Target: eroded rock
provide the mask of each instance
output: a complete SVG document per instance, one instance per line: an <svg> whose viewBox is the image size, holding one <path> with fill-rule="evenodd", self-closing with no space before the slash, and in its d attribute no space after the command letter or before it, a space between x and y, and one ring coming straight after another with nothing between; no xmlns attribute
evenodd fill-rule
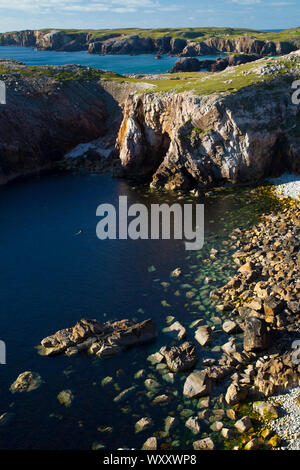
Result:
<svg viewBox="0 0 300 470"><path fill-rule="evenodd" d="M41 355L53 355L63 353L70 356L82 351L87 351L91 354L95 354L99 357L105 357L119 353L126 348L153 340L157 337L158 334L156 326L152 320L148 319L136 324L127 319L111 323L112 322L101 323L96 320L81 319L73 328L67 328L59 331L53 335L45 338L41 342Z"/></svg>
<svg viewBox="0 0 300 470"><path fill-rule="evenodd" d="M180 372L191 369L195 366L197 362L197 358L195 346L189 342L185 342L179 346L175 346L171 347L167 346L161 348L160 352L164 357L168 367L172 372Z"/></svg>
<svg viewBox="0 0 300 470"><path fill-rule="evenodd" d="M19 392L17 393L26 392L30 392L40 387L42 383L42 381L41 376L37 373L29 371L28 371L21 373L17 378L15 382L11 385L10 390L12 393Z"/></svg>

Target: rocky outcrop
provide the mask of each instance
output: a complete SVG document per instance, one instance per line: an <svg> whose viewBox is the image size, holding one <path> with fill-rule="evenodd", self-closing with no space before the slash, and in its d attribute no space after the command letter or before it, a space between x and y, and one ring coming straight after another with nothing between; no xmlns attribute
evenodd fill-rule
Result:
<svg viewBox="0 0 300 470"><path fill-rule="evenodd" d="M261 57L255 54L235 54L237 55L232 55L222 58L221 57L214 60L199 60L194 57L185 58L177 60L172 68L168 73L189 72L197 72L201 70L206 70L214 72L221 71L225 69L229 66L234 66L239 65L257 60Z"/></svg>
<svg viewBox="0 0 300 470"><path fill-rule="evenodd" d="M131 346L151 341L157 337L157 330L155 324L149 319L135 324L127 319L121 321L101 323L96 320L81 319L74 327L63 329L48 337L44 338L41 342L40 354L48 356L63 353L70 356L76 354L81 351L87 351L92 354L96 354L99 358L115 354Z"/></svg>
<svg viewBox="0 0 300 470"><path fill-rule="evenodd" d="M24 371L26 372L21 373L10 387L10 391L13 393L31 392L31 391L35 390L40 387L42 383L42 379L38 373L29 371Z"/></svg>
<svg viewBox="0 0 300 470"><path fill-rule="evenodd" d="M213 60L205 60L201 61L194 57L189 57L187 58L183 58L176 61L174 65L169 71L169 73L190 72L197 72L204 69L209 70L211 70L212 65L216 62Z"/></svg>
<svg viewBox="0 0 300 470"><path fill-rule="evenodd" d="M175 93L149 93L130 96L125 104L123 122L119 131L118 144L122 168L121 175L139 180L150 179L154 187L189 189L196 186L206 186L227 183L246 183L258 181L269 175L279 173L285 169L289 171L300 171L299 165L300 147L297 131L299 127L299 111L290 98L290 87L294 77L277 78L270 85L263 83L243 88L237 93L228 92L197 96L193 92Z"/></svg>

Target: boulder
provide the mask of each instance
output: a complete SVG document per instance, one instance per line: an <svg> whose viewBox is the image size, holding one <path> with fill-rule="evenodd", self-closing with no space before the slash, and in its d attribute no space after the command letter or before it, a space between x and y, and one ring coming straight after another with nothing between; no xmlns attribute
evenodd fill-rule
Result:
<svg viewBox="0 0 300 470"><path fill-rule="evenodd" d="M217 432L221 431L224 425L223 424L221 421L216 421L210 426L212 427L210 427L212 431Z"/></svg>
<svg viewBox="0 0 300 470"><path fill-rule="evenodd" d="M230 405L233 405L238 403L242 401L247 397L248 393L248 389L232 383L228 388L226 392L225 399L226 403Z"/></svg>
<svg viewBox="0 0 300 470"><path fill-rule="evenodd" d="M150 318L139 323L130 326L126 326L124 330L122 329L114 332L112 336L118 345L123 347L127 347L151 341L156 338L158 334L156 326ZM112 325L115 330L116 322Z"/></svg>
<svg viewBox="0 0 300 470"><path fill-rule="evenodd" d="M252 426L252 424L251 420L249 416L244 416L244 417L237 421L234 426L235 426L239 433L244 433L248 431Z"/></svg>
<svg viewBox="0 0 300 470"><path fill-rule="evenodd" d="M201 326L197 328L195 335L195 338L201 346L205 346L209 345L212 339L212 332L210 327L205 325L206 326Z"/></svg>
<svg viewBox="0 0 300 470"><path fill-rule="evenodd" d="M10 390L12 393L19 392L17 393L26 392L30 392L38 388L39 388L42 383L42 381L41 376L37 373L29 371L25 371L19 375L13 384L11 385Z"/></svg>
<svg viewBox="0 0 300 470"><path fill-rule="evenodd" d="M185 342L179 346L172 346L174 347L166 346L161 348L160 352L164 357L168 367L172 372L181 372L193 368L197 362L197 358L195 346L189 342Z"/></svg>
<svg viewBox="0 0 300 470"><path fill-rule="evenodd" d="M229 440L233 439L234 435L234 433L231 429L227 428L222 428L221 433L221 435L225 438L223 439L227 439Z"/></svg>
<svg viewBox="0 0 300 470"><path fill-rule="evenodd" d="M263 350L268 348L269 342L269 333L265 321L256 317L247 317L245 321L244 338L244 347L245 351L258 351Z"/></svg>
<svg viewBox="0 0 300 470"><path fill-rule="evenodd" d="M238 328L238 327L237 323L231 320L228 320L224 322L222 326L223 331L228 334L232 334L236 332Z"/></svg>
<svg viewBox="0 0 300 470"><path fill-rule="evenodd" d="M149 437L144 443L142 447L142 450L153 451L153 450L157 450L157 438L155 437Z"/></svg>
<svg viewBox="0 0 300 470"><path fill-rule="evenodd" d="M280 314L284 308L285 304L281 299L276 299L278 298L270 296L265 299L264 300L264 307L265 319L267 323L273 323L275 319L276 315Z"/></svg>
<svg viewBox="0 0 300 470"><path fill-rule="evenodd" d="M142 417L135 425L135 432L137 433L142 432L152 427L153 426L153 422L151 418L147 417Z"/></svg>
<svg viewBox="0 0 300 470"><path fill-rule="evenodd" d="M195 371L190 374L186 379L184 386L183 392L184 396L191 398L196 398L208 395L210 394L212 387L212 382L206 370L200 371Z"/></svg>
<svg viewBox="0 0 300 470"><path fill-rule="evenodd" d="M279 415L277 409L270 403L261 401L259 402L254 402L253 405L253 411L259 414L263 419L268 420L272 420L277 419Z"/></svg>
<svg viewBox="0 0 300 470"><path fill-rule="evenodd" d="M258 438L255 438L251 440L245 445L244 449L247 450L258 450L260 446L260 444Z"/></svg>
<svg viewBox="0 0 300 470"><path fill-rule="evenodd" d="M193 445L194 450L214 450L214 444L211 438L204 438L206 439L199 440L194 442Z"/></svg>
<svg viewBox="0 0 300 470"><path fill-rule="evenodd" d="M173 323L168 327L164 329L164 332L167 332L172 334L179 340L181 340L185 338L186 336L186 330L184 326L178 321L177 321Z"/></svg>
<svg viewBox="0 0 300 470"><path fill-rule="evenodd" d="M192 434L199 434L201 429L200 423L201 423L200 419L196 416L192 416L186 421L185 426L188 428L194 433Z"/></svg>
<svg viewBox="0 0 300 470"><path fill-rule="evenodd" d="M233 355L236 351L236 342L235 338L231 337L228 342L227 342L221 346L221 349L229 356Z"/></svg>

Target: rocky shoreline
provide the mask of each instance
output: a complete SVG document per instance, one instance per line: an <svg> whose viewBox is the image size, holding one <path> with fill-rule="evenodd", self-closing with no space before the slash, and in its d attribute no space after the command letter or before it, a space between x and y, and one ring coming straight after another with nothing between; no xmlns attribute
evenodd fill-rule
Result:
<svg viewBox="0 0 300 470"><path fill-rule="evenodd" d="M281 76L282 65L278 63L259 62L254 72L260 76L275 72L274 80L233 93L229 91L198 96L193 92L131 93L130 85L124 90L123 77L112 80L99 70L97 76L88 74L81 82L80 75L89 71L81 67L48 68L49 77L25 76L32 71L21 64L13 64L22 69L8 74L8 106L2 113L2 158L0 176L3 183L20 172L42 167L45 159L50 162L59 160L65 155L62 165L67 170L83 166L93 171L106 169L115 161L116 151L114 145L118 131L117 148L120 152L120 163L114 168L119 176L151 177L152 187L168 189L194 189L193 198L205 187L225 183L249 183L285 168L299 172L298 110L290 102L290 89L286 87L299 73L299 53L287 57L286 74L288 82ZM204 282L221 320L213 326L199 314L189 330L173 317L169 319L164 333L172 334L177 344L159 346L147 359L168 385L178 379L184 381L176 391L182 401L178 410L184 425L194 436L191 445L195 450L216 448L220 441L228 448L255 450L259 448L291 447L280 424L280 404L275 395L289 389L298 390L300 383L300 367L293 359L293 342L299 338L300 324L300 281L299 276L300 254L300 202L285 199L272 214L266 216L251 229L236 228L225 242L224 249L233 248L236 272L222 288L212 290L214 279L205 278ZM42 340L39 352L47 356L63 353L72 356L82 351L96 355L100 359L125 352L125 348L157 339L158 333L151 318L137 324L127 320L101 323L96 320L81 319L74 327L64 329ZM141 379L152 406L169 404L173 398L166 385L162 394L161 385L151 370L145 379L145 371L136 371L135 380ZM169 415L165 430L152 435L152 422L149 416L138 417L136 432L146 431L149 435L142 448L157 449L159 439L165 438L176 417ZM11 385L11 392L31 392L43 384L40 375L27 370ZM114 395L113 402L118 404L135 391L137 386L132 385ZM58 395L58 401L69 408L73 399L72 389L65 389ZM213 263L218 259L219 251L213 247L204 263ZM23 125L9 134L6 129L14 127L16 116ZM210 347L217 347L221 357L209 357ZM179 267L171 273L171 278L180 279L182 272ZM213 410L208 409L213 392L217 394ZM287 409L292 409L289 404L295 397L292 391L287 400ZM26 139L27 129L34 130L34 138ZM185 294L188 300L196 294L191 289ZM148 88L148 82L141 83L140 92ZM52 75L53 71L60 76L57 82ZM18 138L24 147L14 145ZM49 122L54 120L55 125L49 130ZM207 351L203 360L199 352ZM218 394L219 387L225 390ZM35 113L30 112L34 104Z"/></svg>
<svg viewBox="0 0 300 470"><path fill-rule="evenodd" d="M212 280L207 279L207 287L211 292L210 296L216 306L220 320L215 326L208 325L203 317L194 320L188 329L173 317L166 318L167 326L163 331L174 338L173 343L155 349L155 342L161 336L151 319L136 324L128 320L102 323L98 321L82 319L73 327L64 329L42 340L37 352L43 355L50 356L65 354L73 361L73 355L86 352L100 360L109 360L111 356L123 354L126 349L152 340L154 351L148 358L149 368L138 370L131 382L123 389L118 389L112 397L116 406L129 400L133 393L141 393L139 383L143 385L152 407L165 407L174 400L167 385L175 383L180 405L165 418L165 431L154 431L156 421L147 413L136 420L135 433L144 436L143 449L152 450L158 449L180 421L193 436L189 444L196 450L219 448L221 442L224 449L244 449L248 450L298 448L298 422L295 418L299 404L300 366L292 362L292 342L299 337L300 324L299 311L299 231L300 207L298 202L286 199L277 203L276 211L265 217L251 229L235 229L227 240L234 251L233 258L236 265L236 272L225 285L217 290L212 290ZM43 379L37 372L27 371L18 376L10 389L12 393L36 392L43 384ZM69 388L62 390L56 397L63 407L71 408L75 393ZM180 280L183 271L179 267L170 274L170 279ZM214 264L220 254L212 248L209 255L210 261ZM108 377L102 379L102 387L109 387L113 379ZM217 345L221 345L219 358L210 354ZM3 424L10 418L7 413L0 418ZM153 372L160 372L164 386ZM260 197L264 197L264 191L272 191L268 188L262 190Z"/></svg>
<svg viewBox="0 0 300 470"><path fill-rule="evenodd" d="M197 414L188 414L184 425L195 435L192 445L195 450L213 450L222 439L226 448L253 450L262 449L299 449L299 422L294 418L300 414L299 400L300 366L293 359L293 342L299 338L300 328L300 283L299 279L300 207L298 202L284 199L277 207L276 212L264 217L257 225L247 230L235 229L229 237L236 250L233 256L237 272L221 289L211 291L210 297L216 304L222 322L218 328L203 324L203 318L193 322L194 340L186 341L187 331L174 317L170 317L166 331L177 339L177 345L162 347L148 357L148 361L163 373L164 380L172 383L177 375L183 374L184 382L181 389L182 399L198 402L200 410ZM42 340L39 350L42 355L53 355L64 353L69 356L85 351L102 358L121 353L127 347L155 340L158 335L155 325L150 319L135 325L128 320L102 324L95 320L82 319L74 327L59 331L55 334ZM149 450L157 450L159 440L164 437L163 433L149 433L154 423L150 417L145 416L136 423L136 433L142 432L149 435L142 448ZM170 403L171 397L167 392L161 392L161 385L150 374L143 383L154 406ZM19 376L11 388L11 392L30 391L41 385L42 379L38 374L27 371ZM213 346L220 332L228 338L221 348L222 355L217 359L210 358L200 361L197 350ZM224 393L220 393L210 419L209 404L213 390L224 389ZM72 401L72 390L63 390L57 398L68 407ZM125 399L134 391L137 385L132 384L114 398L115 403ZM171 276L180 278L182 272L178 267ZM166 427L174 426L176 420L170 416ZM138 371L135 378L145 378L145 371ZM218 251L212 249L210 255L212 260L218 256ZM202 431L209 425L211 434Z"/></svg>
<svg viewBox="0 0 300 470"><path fill-rule="evenodd" d="M148 53L155 54L171 54L184 57L212 55L222 52L233 52L250 54L255 53L261 56L286 54L297 49L297 38L292 35L290 40L272 40L264 39L261 34L255 37L255 32L251 35L235 35L231 37L227 33L216 37L213 31L201 40L204 35L200 30L198 36L194 33L191 39L184 37L190 35L179 30L177 36L173 36L167 31L159 37L148 32L132 34L128 32L100 31L96 34L92 31L80 32L57 30L42 31L37 29L0 34L0 45L16 45L28 47L34 47L44 50L65 51L69 52L84 50L91 54L131 54L135 55Z"/></svg>

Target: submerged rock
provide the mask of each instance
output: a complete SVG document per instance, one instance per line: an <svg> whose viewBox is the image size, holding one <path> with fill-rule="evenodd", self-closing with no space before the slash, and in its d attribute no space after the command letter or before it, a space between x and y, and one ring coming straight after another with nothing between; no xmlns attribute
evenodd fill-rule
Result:
<svg viewBox="0 0 300 470"><path fill-rule="evenodd" d="M126 389L121 392L115 397L113 401L116 402L120 402L128 398L128 396L132 394L136 388L136 386L133 386Z"/></svg>
<svg viewBox="0 0 300 470"><path fill-rule="evenodd" d="M73 392L69 389L68 389L60 392L57 396L58 401L63 405L67 407L70 407L74 398Z"/></svg>
<svg viewBox="0 0 300 470"><path fill-rule="evenodd" d="M142 432L149 429L149 428L153 426L153 420L149 417L142 417L135 425L135 432L137 433Z"/></svg>
<svg viewBox="0 0 300 470"><path fill-rule="evenodd" d="M204 438L206 439L199 440L194 442L193 445L194 450L214 450L214 444L211 438Z"/></svg>
<svg viewBox="0 0 300 470"><path fill-rule="evenodd" d="M194 433L192 434L199 434L201 429L201 427L200 423L201 423L200 419L196 416L192 416L186 421L185 426L188 428Z"/></svg>
<svg viewBox="0 0 300 470"><path fill-rule="evenodd" d="M169 434L170 430L173 429L177 422L176 423L176 418L175 418L171 416L167 416L167 418L165 420L165 425L164 429L167 434Z"/></svg>
<svg viewBox="0 0 300 470"><path fill-rule="evenodd" d="M29 371L28 371L21 373L17 378L15 382L11 385L10 390L12 393L19 392L29 392L39 388L42 383L42 381L41 376L37 373Z"/></svg>
<svg viewBox="0 0 300 470"><path fill-rule="evenodd" d="M181 268L177 268L175 269L171 272L171 276L174 277L178 277L180 276L182 272Z"/></svg>
<svg viewBox="0 0 300 470"><path fill-rule="evenodd" d="M3 413L0 417L0 426L4 426L8 424L12 420L15 415L16 414L9 412L5 412L7 413Z"/></svg>
<svg viewBox="0 0 300 470"><path fill-rule="evenodd" d="M260 444L258 438L254 438L248 442L245 446L245 450L258 450L260 446Z"/></svg>
<svg viewBox="0 0 300 470"><path fill-rule="evenodd" d="M157 450L157 438L155 437L149 437L144 443L142 447L142 450L146 450L150 451L153 450Z"/></svg>
<svg viewBox="0 0 300 470"><path fill-rule="evenodd" d="M163 330L163 332L169 333L179 340L181 340L185 338L186 336L186 330L184 326L178 321L177 321L173 323L168 327Z"/></svg>

